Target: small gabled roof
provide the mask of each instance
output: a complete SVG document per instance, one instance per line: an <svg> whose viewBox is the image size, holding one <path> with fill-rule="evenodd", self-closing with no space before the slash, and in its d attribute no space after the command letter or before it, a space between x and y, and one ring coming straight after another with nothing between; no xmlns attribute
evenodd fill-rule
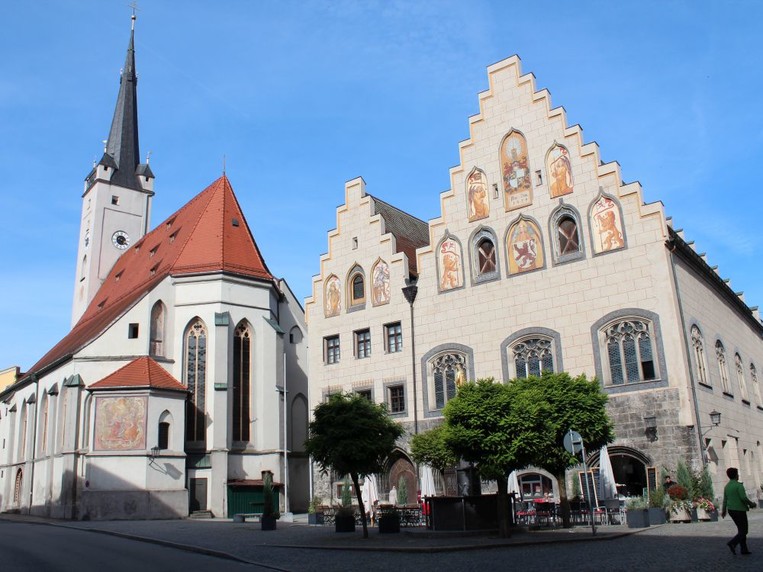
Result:
<svg viewBox="0 0 763 572"><path fill-rule="evenodd" d="M221 272L276 284L256 244L228 179L223 175L188 203L122 254L84 313L71 332L26 373L35 373L71 355L99 336L126 311L168 276L196 275Z"/></svg>
<svg viewBox="0 0 763 572"><path fill-rule="evenodd" d="M374 204L374 214L380 214L385 222L385 230L395 236L396 242L396 252L404 252L408 258L409 270L411 274L418 275L416 256L416 249L429 244L429 227L427 223L389 204L374 196L370 195Z"/></svg>
<svg viewBox="0 0 763 572"><path fill-rule="evenodd" d="M131 389L148 388L187 392L187 388L178 381L154 360L146 355L134 360L101 380L89 386L88 390L121 389Z"/></svg>

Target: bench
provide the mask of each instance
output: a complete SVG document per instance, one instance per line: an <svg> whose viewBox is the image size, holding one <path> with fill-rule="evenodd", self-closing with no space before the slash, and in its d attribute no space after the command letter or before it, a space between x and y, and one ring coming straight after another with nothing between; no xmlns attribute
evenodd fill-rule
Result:
<svg viewBox="0 0 763 572"><path fill-rule="evenodd" d="M240 523L248 522L246 521L248 520L257 522L261 522L262 513L237 513L239 514L234 514L233 518L233 522Z"/></svg>

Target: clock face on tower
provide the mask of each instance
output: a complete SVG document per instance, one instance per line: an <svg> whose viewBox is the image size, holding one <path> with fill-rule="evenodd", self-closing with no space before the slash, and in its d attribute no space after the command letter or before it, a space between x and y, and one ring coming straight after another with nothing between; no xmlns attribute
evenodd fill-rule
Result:
<svg viewBox="0 0 763 572"><path fill-rule="evenodd" d="M112 244L118 249L123 250L128 248L130 243L130 239L128 234L124 231L119 230L115 232L112 236Z"/></svg>

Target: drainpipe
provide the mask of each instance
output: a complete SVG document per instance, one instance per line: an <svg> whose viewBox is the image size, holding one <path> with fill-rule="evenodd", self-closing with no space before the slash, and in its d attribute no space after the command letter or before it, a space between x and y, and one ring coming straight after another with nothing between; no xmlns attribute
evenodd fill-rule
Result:
<svg viewBox="0 0 763 572"><path fill-rule="evenodd" d="M283 438L284 484L284 511L287 515L290 512L289 507L288 488L289 482L288 457L288 444L287 401L287 373L286 369L287 365L286 342L284 339L283 366Z"/></svg>

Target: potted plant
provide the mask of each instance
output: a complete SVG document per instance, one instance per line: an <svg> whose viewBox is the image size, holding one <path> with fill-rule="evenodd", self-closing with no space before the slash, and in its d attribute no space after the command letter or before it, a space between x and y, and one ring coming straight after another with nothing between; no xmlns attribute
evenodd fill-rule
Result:
<svg viewBox="0 0 763 572"><path fill-rule="evenodd" d="M341 501L341 505L337 508L335 516L335 532L355 532L355 510L352 504L352 500L349 483L346 479L342 488Z"/></svg>
<svg viewBox="0 0 763 572"><path fill-rule="evenodd" d="M626 502L626 521L628 528L641 528L650 526L650 517L646 500L642 497L633 497Z"/></svg>
<svg viewBox="0 0 763 572"><path fill-rule="evenodd" d="M311 500L308 507L308 523L312 525L324 525L324 514L322 510L322 499L318 496L314 496Z"/></svg>
<svg viewBox="0 0 763 572"><path fill-rule="evenodd" d="M710 499L704 497L695 498L694 504L697 514L697 519L700 521L717 521L718 517L716 508L714 504Z"/></svg>
<svg viewBox="0 0 763 572"><path fill-rule="evenodd" d="M666 523L666 502L667 498L665 492L662 488L658 488L649 492L648 507L650 525L658 525Z"/></svg>
<svg viewBox="0 0 763 572"><path fill-rule="evenodd" d="M380 509L379 518L379 533L400 533L400 514L393 506Z"/></svg>
<svg viewBox="0 0 763 572"><path fill-rule="evenodd" d="M691 522L691 502L688 501L688 492L686 488L679 484L673 484L667 491L670 498L668 505L671 522Z"/></svg>
<svg viewBox="0 0 763 572"><path fill-rule="evenodd" d="M274 499L275 497L272 480L272 474L268 471L264 473L263 484L263 512L261 518L261 529L264 531L275 530L277 520L280 516L280 514L276 509Z"/></svg>

